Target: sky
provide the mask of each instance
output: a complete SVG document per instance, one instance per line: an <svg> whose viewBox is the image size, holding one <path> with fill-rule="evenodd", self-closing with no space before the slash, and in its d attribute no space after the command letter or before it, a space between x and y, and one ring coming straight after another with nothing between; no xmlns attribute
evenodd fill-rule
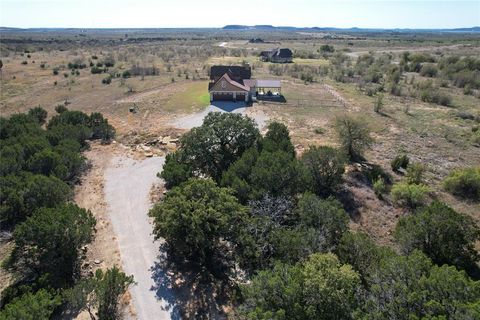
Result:
<svg viewBox="0 0 480 320"><path fill-rule="evenodd" d="M240 24L244 25L269 24L278 26L317 27L335 27L346 28L350 27L371 28L451 28L480 26L480 0L471 1L435 0L378 0L374 1L352 0L229 0L73 0L0 0L0 26L28 28L40 27L103 28L164 28L187 27L221 27L228 24Z"/></svg>

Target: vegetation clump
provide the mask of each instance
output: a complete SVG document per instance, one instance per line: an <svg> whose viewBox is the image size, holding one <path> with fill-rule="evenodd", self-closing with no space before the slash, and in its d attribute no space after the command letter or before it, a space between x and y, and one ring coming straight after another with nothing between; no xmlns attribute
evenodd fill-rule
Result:
<svg viewBox="0 0 480 320"><path fill-rule="evenodd" d="M457 196L466 198L478 201L480 201L480 167L475 168L471 168L459 169L452 171L444 181L443 183L445 190Z"/></svg>

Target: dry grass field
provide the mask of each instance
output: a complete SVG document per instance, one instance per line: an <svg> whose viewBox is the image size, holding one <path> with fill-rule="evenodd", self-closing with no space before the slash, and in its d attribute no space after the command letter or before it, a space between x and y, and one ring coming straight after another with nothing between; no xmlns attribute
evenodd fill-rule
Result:
<svg viewBox="0 0 480 320"><path fill-rule="evenodd" d="M177 136L180 132L168 124L175 117L200 111L210 103L207 88L209 66L216 64L251 64L254 78L273 78L282 80L282 91L287 103L255 103L252 108L261 110L271 118L287 123L299 154L310 145L337 145L337 140L333 128L335 117L345 114L357 115L371 127L376 142L366 156L369 163L379 164L397 181L403 178L390 170L390 161L399 153L407 153L413 161L423 163L427 168L426 181L433 189L430 197L445 201L459 211L470 214L480 223L480 204L455 198L442 190L441 182L452 169L480 165L480 142L474 140L472 128L479 126L480 102L478 90L466 95L463 89L436 78L427 78L416 72L403 73L398 82L404 92L413 92L429 80L451 99L450 107L424 101L412 94L394 95L385 90L382 113L373 110L376 94L369 96L357 81L336 81L335 76L340 64L347 68L355 68L361 56L369 55L375 58L388 57L388 66L399 65L404 51L430 55L437 61L447 56L464 57L480 55L480 37L476 35L450 36L427 34L421 39L404 36L380 36L340 35L332 39L320 33L288 33L262 34L270 43L248 43L249 33L237 37L232 33L207 32L194 34L180 32L150 35L132 34L125 38L119 35L92 31L82 36L69 32L47 35L42 33L22 34L5 32L1 44L2 62L0 112L3 117L37 106L44 107L52 116L56 105L65 104L69 109L103 113L117 129L117 142L141 144L158 134ZM365 230L380 243L391 243L391 234L396 222L405 212L392 204L392 200L378 200L370 186L353 181L347 176L347 187L351 192L356 208L351 228ZM276 65L259 61L257 52L272 47L289 47L295 52L294 64ZM90 65L104 62L110 58L115 64L104 73L92 74ZM157 69L154 75L134 75L124 78L123 73L135 67ZM333 46L337 55L320 53L319 48L326 44ZM71 70L67 65L78 62L86 64L85 68ZM108 85L101 82L106 78L112 79ZM311 80L301 79L310 74Z"/></svg>

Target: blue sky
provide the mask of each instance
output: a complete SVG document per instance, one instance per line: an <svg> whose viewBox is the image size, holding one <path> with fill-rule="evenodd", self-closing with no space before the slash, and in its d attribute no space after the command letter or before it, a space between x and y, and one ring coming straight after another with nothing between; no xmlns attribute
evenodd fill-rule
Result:
<svg viewBox="0 0 480 320"><path fill-rule="evenodd" d="M398 1L379 0L375 1L349 0L238 0L234 1L220 0L50 0L0 0L0 25L11 27L53 27L104 28L127 27L131 28L152 27L220 27L227 24L266 24L295 26L397 28L448 28L480 26L480 0L472 1L444 1L432 0Z"/></svg>

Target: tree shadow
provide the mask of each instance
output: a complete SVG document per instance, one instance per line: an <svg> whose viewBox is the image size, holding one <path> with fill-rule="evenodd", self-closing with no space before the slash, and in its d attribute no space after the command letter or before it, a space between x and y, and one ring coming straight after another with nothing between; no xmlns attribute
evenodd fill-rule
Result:
<svg viewBox="0 0 480 320"><path fill-rule="evenodd" d="M347 188L343 188L338 191L336 195L337 199L341 202L344 209L349 215L352 220L357 223L358 223L361 217L360 211L359 210L361 207L361 203L355 199L355 195L352 191Z"/></svg>
<svg viewBox="0 0 480 320"><path fill-rule="evenodd" d="M222 307L229 301L229 294L231 287L227 281L217 279L205 270L191 263L173 258L171 254L166 253L170 251L167 244L163 244L160 249L161 254L151 269L154 286L150 289L155 292L157 299L164 300L166 304L165 309L169 311L173 320L186 319L226 319L227 317Z"/></svg>

